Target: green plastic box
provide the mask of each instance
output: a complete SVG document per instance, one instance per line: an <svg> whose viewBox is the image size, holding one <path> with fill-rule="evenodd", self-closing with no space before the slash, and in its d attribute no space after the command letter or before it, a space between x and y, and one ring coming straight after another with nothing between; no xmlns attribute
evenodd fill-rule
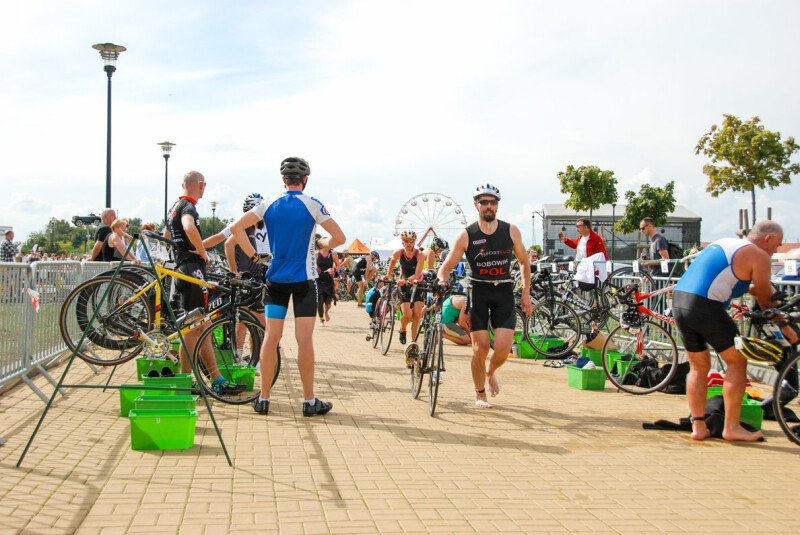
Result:
<svg viewBox="0 0 800 535"><path fill-rule="evenodd" d="M581 347L581 356L585 357L589 357L596 366L602 367L602 349L598 349L585 347Z"/></svg>
<svg viewBox="0 0 800 535"><path fill-rule="evenodd" d="M191 388L193 381L193 374L177 374L173 377L151 377L143 376L142 380L145 386L158 386L170 389L175 387L186 388ZM171 390L149 390L147 395L175 395L177 391ZM179 391L180 394L188 394L188 391Z"/></svg>
<svg viewBox="0 0 800 535"><path fill-rule="evenodd" d="M159 410L135 409L130 411L131 448L138 451L157 450L183 450L193 448L197 417L196 410L187 409L171 410L157 409Z"/></svg>
<svg viewBox="0 0 800 535"><path fill-rule="evenodd" d="M180 372L180 362L173 362L168 359L150 359L146 357L143 357L136 360L137 368L137 377L147 376L154 370L160 377L165 369L169 369L173 375Z"/></svg>
<svg viewBox="0 0 800 535"><path fill-rule="evenodd" d="M146 395L138 396L134 401L134 410L145 410L166 409L170 410L189 409L196 409L198 396L185 395L150 396Z"/></svg>
<svg viewBox="0 0 800 535"><path fill-rule="evenodd" d="M559 348L565 345L563 339L552 337L533 337L532 340L533 344L542 351L547 352L551 349ZM520 356L523 358L531 358L546 359L547 356L540 354L530 346L524 339L520 344ZM523 345L530 349L532 356L522 356L522 347Z"/></svg>
<svg viewBox="0 0 800 535"><path fill-rule="evenodd" d="M759 430L761 430L764 412L760 401L749 399L746 394L742 404L740 417L740 421L749 424Z"/></svg>
<svg viewBox="0 0 800 535"><path fill-rule="evenodd" d="M134 409L135 405L135 400L141 396L147 395L148 391L139 389L142 385L140 384L122 384L119 390L120 406L120 416L124 417L128 417L130 410Z"/></svg>
<svg viewBox="0 0 800 535"><path fill-rule="evenodd" d="M568 386L578 389L585 390L604 390L606 376L603 368L588 369L580 368L573 365L567 365L567 369Z"/></svg>
<svg viewBox="0 0 800 535"><path fill-rule="evenodd" d="M619 374L619 368L616 364L624 357L628 357L627 364L623 364L623 369L626 370L630 363L633 356L628 354L624 354L618 351L613 350L609 350L606 355L607 368L613 372Z"/></svg>
<svg viewBox="0 0 800 535"><path fill-rule="evenodd" d="M219 371L228 382L235 384L242 384L246 385L246 391L252 392L254 388L255 376L255 367L244 365L232 365L230 366L220 366Z"/></svg>

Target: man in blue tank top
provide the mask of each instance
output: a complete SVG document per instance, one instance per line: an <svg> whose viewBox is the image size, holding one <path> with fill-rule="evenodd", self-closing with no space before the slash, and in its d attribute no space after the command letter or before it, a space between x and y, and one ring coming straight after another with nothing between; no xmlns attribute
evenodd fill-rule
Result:
<svg viewBox="0 0 800 535"><path fill-rule="evenodd" d="M323 415L331 410L332 404L314 397L314 357L313 338L318 296L316 280L318 275L315 257L315 233L317 223L331 235L317 240L320 247L334 248L344 243L345 235L320 201L304 193L310 171L308 163L301 158L291 157L282 161L280 170L286 191L258 204L233 224L230 229L246 255L257 258L257 254L244 230L264 220L273 257L265 277L267 284L265 300L265 314L267 318L267 333L260 352L262 388L260 397L253 402L254 410L260 414L268 414L271 382L277 358L277 349L281 338L290 299L292 301L295 320L295 334L298 345L298 366L304 395L303 416Z"/></svg>
<svg viewBox="0 0 800 535"><path fill-rule="evenodd" d="M726 311L731 299L741 296L750 289L760 307L767 308L772 305L773 288L771 284L770 259L782 242L783 232L780 226L772 221L763 221L756 224L745 239L725 238L714 242L702 251L676 285L673 297L673 314L683 340L690 366L690 372L687 381L687 397L693 430L692 439L703 440L710 435L704 419L710 358L709 345L725 360L727 367L723 389L725 416L723 438L727 440L756 441L762 438L761 432L749 432L740 426L741 403L745 389L747 363L734 346L734 338L739 334L735 324Z"/></svg>

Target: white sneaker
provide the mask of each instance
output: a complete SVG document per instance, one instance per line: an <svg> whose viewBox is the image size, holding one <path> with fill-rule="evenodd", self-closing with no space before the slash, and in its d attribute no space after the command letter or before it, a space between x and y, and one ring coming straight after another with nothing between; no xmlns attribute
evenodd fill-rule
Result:
<svg viewBox="0 0 800 535"><path fill-rule="evenodd" d="M583 369L591 370L592 369L596 369L597 367L594 362L590 360L590 361L586 363L583 367Z"/></svg>

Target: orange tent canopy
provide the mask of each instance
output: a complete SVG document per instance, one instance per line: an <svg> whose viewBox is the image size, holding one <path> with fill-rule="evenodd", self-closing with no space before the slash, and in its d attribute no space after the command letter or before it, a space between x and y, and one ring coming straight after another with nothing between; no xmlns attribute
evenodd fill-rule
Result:
<svg viewBox="0 0 800 535"><path fill-rule="evenodd" d="M350 254L357 255L365 255L370 253L370 250L364 243L357 239L354 239L351 243L346 249Z"/></svg>

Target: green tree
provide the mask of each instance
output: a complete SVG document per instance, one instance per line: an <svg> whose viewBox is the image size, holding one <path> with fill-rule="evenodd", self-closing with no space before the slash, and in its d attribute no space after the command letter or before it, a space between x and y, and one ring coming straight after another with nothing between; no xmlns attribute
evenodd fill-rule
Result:
<svg viewBox="0 0 800 535"><path fill-rule="evenodd" d="M703 166L703 171L709 178L706 189L714 198L728 190L751 193L752 209L752 223L756 223L756 209L755 190L768 187L772 189L782 184L791 184L791 175L800 172L800 163L789 163L792 156L799 148L791 136L782 143L780 133L766 130L757 116L745 122L733 115L724 115L722 126L712 125L710 131L701 137L696 146L695 153L710 157L711 162ZM724 161L724 165L714 165Z"/></svg>
<svg viewBox="0 0 800 535"><path fill-rule="evenodd" d="M612 170L603 170L596 166L581 166L577 168L569 164L566 170L558 173L562 193L570 195L564 205L578 212L589 210L591 220L593 210L604 204L612 204L617 202L616 179Z"/></svg>
<svg viewBox="0 0 800 535"><path fill-rule="evenodd" d="M637 195L634 191L626 191L625 196L627 203L624 216L615 223L615 229L622 233L631 233L638 230L640 221L646 217L652 218L656 226L661 226L667 224L667 215L675 210L674 181L670 181L662 188L644 184Z"/></svg>

